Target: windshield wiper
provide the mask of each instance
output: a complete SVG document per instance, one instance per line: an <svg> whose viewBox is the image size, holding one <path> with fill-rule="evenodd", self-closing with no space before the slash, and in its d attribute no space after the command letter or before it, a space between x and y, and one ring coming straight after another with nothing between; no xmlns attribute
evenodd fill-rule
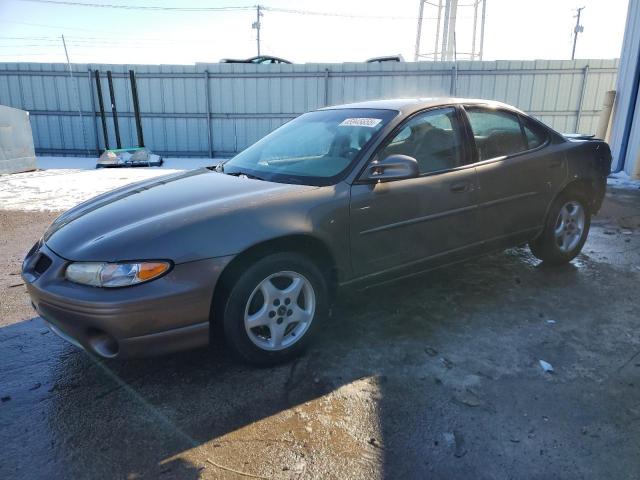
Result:
<svg viewBox="0 0 640 480"><path fill-rule="evenodd" d="M224 173L224 162L221 161L215 165L206 166L205 168L210 169L208 170L214 171L218 173Z"/></svg>
<svg viewBox="0 0 640 480"><path fill-rule="evenodd" d="M219 173L224 173L224 163L225 162L221 161L215 165L213 169L215 171Z"/></svg>
<svg viewBox="0 0 640 480"><path fill-rule="evenodd" d="M225 172L224 167L224 162L222 161L214 166L206 167L207 168L218 173L223 173L227 175L234 176L243 176L247 178L265 181L265 179L261 177L241 171Z"/></svg>
<svg viewBox="0 0 640 480"><path fill-rule="evenodd" d="M241 176L251 179L261 180L264 181L264 178L251 174L241 171L235 171L237 172L229 173L225 173L228 175L240 177Z"/></svg>

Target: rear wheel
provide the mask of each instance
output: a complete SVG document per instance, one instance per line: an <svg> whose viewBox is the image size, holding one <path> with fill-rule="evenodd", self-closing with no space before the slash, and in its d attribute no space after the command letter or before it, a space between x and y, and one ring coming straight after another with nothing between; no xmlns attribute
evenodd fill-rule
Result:
<svg viewBox="0 0 640 480"><path fill-rule="evenodd" d="M586 241L590 226L591 215L588 203L583 196L575 192L565 192L558 196L551 207L543 232L534 240L530 244L531 251L538 258L547 263L558 265L568 263L579 254Z"/></svg>
<svg viewBox="0 0 640 480"><path fill-rule="evenodd" d="M236 280L226 300L222 320L226 341L238 355L250 363L261 365L268 365L287 360L298 354L308 345L318 324L324 315L327 307L327 290L325 280L316 265L305 257L294 253L278 253L260 259L245 270Z"/></svg>

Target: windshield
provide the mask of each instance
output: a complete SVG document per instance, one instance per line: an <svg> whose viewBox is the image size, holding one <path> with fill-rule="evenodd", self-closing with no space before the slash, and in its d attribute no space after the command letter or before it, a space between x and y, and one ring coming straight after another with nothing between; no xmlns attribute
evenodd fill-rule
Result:
<svg viewBox="0 0 640 480"><path fill-rule="evenodd" d="M224 164L224 174L242 174L269 181L315 185L329 185L335 183L342 174L354 163L359 154L377 134L398 112L391 110L365 109L335 109L306 113L277 129Z"/></svg>

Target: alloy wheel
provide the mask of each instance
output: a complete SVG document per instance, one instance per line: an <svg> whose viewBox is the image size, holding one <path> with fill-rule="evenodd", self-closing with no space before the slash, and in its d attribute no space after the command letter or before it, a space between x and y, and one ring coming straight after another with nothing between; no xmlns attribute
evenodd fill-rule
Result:
<svg viewBox="0 0 640 480"><path fill-rule="evenodd" d="M554 230L555 239L559 250L564 253L570 252L579 244L584 230L586 217L584 209L580 203L576 201L571 201L564 204L560 210Z"/></svg>
<svg viewBox="0 0 640 480"><path fill-rule="evenodd" d="M244 325L250 340L261 349L271 351L277 351L285 349L291 346L301 339L309 328L314 317L316 305L316 297L314 289L310 281L301 274L291 271L283 271L273 274L261 281L249 297L245 308Z"/></svg>

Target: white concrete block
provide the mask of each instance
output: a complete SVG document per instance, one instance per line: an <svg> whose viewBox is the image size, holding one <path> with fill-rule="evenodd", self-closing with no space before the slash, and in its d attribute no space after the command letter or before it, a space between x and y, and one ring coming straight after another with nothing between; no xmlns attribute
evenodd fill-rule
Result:
<svg viewBox="0 0 640 480"><path fill-rule="evenodd" d="M37 169L33 138L28 112L6 106L0 105L0 174L15 173Z"/></svg>

